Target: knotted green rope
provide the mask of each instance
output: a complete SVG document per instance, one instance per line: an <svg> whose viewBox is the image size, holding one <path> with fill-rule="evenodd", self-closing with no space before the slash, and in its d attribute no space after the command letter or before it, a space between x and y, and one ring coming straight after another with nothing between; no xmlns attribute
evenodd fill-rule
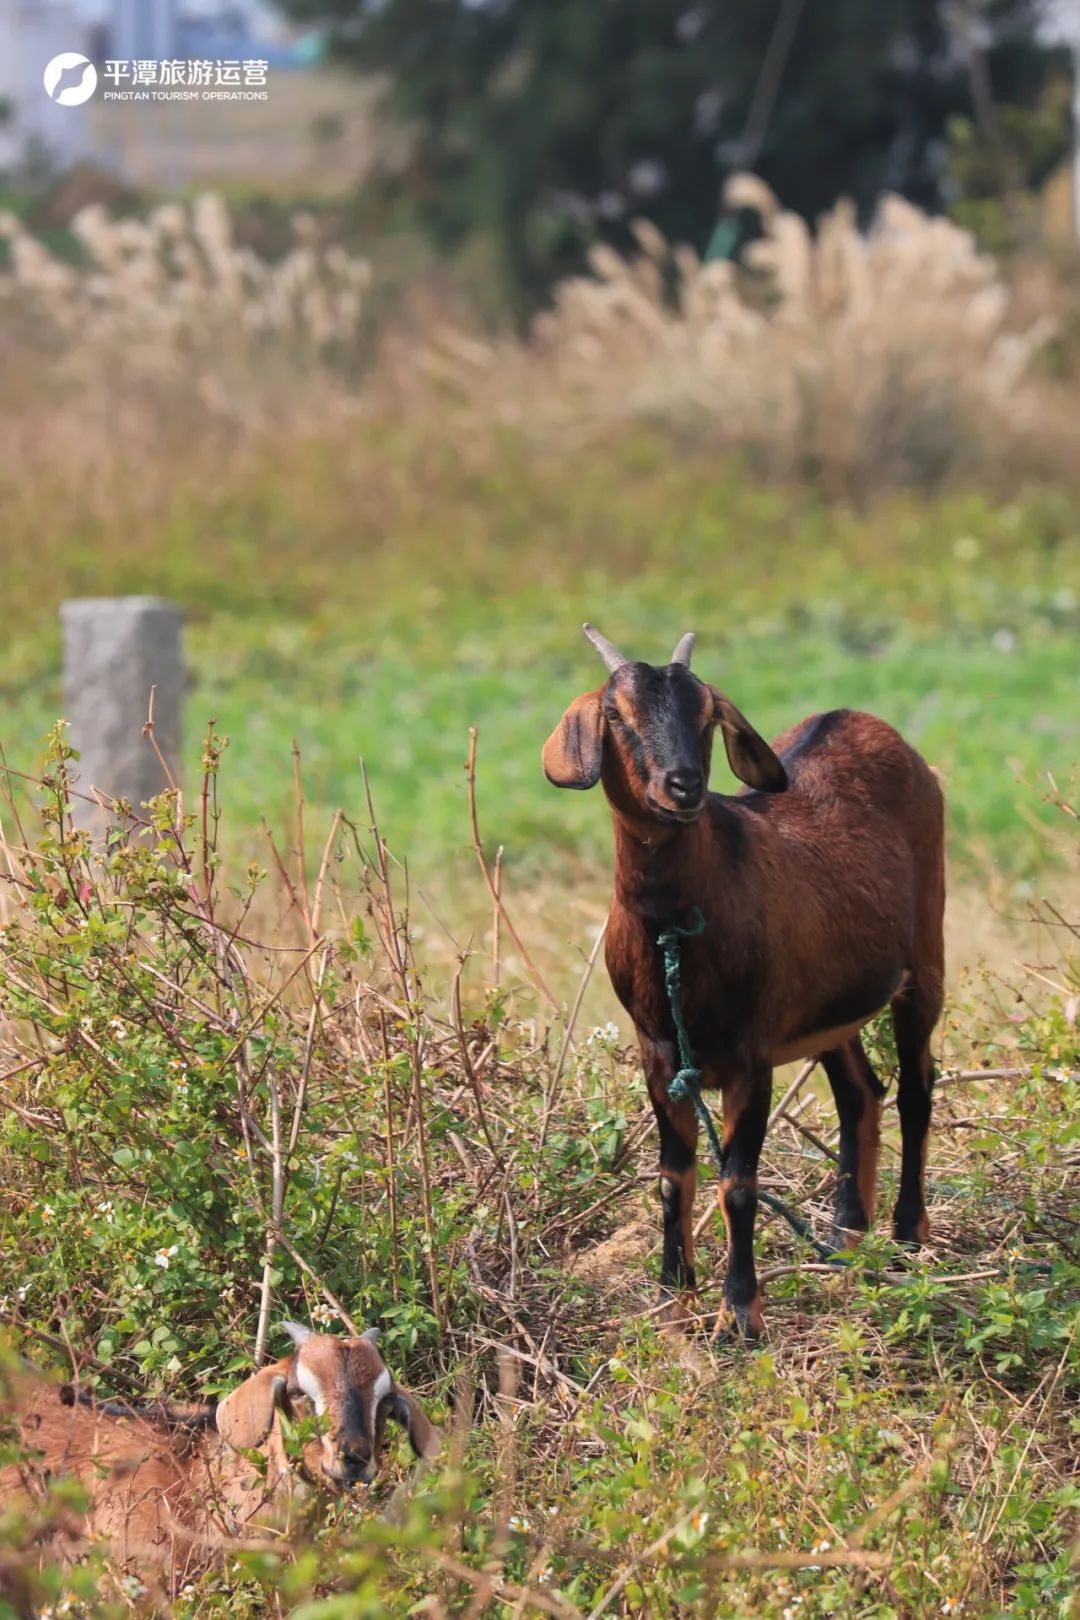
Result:
<svg viewBox="0 0 1080 1620"><path fill-rule="evenodd" d="M724 1173L723 1150L711 1113L701 1094L701 1069L696 1065L683 1014L681 979L681 941L701 934L707 925L700 908L694 907L692 926L683 927L673 924L659 933L657 942L663 954L665 987L677 1037L680 1067L668 1086L668 1095L675 1102L690 1100L705 1131L717 1172L722 1177ZM815 1237L808 1223L773 1194L758 1189L758 1200L784 1218L796 1234L812 1247L823 1262L838 1266L848 1265L850 1261Z"/></svg>

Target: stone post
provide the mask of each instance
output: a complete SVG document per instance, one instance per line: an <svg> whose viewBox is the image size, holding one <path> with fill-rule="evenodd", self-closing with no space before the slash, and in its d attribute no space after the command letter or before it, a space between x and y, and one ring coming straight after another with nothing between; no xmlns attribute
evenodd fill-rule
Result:
<svg viewBox="0 0 1080 1620"><path fill-rule="evenodd" d="M170 602L154 597L83 598L62 603L60 611L63 636L64 695L71 745L79 751L77 792L89 796L93 787L112 798L127 798L137 814L143 803L168 786L167 780L149 738L143 736L153 688L155 735L159 747L178 781L184 673L181 636L182 615ZM79 797L72 802L75 824L99 835L109 820L93 803Z"/></svg>

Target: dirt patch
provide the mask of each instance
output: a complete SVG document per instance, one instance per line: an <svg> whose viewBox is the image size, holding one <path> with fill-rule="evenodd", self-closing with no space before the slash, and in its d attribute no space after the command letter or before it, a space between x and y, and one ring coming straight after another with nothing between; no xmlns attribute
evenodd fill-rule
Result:
<svg viewBox="0 0 1080 1620"><path fill-rule="evenodd" d="M656 1225L639 1216L617 1229L611 1236L572 1255L571 1268L576 1276L590 1282L614 1285L642 1277L649 1252L656 1240L657 1232Z"/></svg>

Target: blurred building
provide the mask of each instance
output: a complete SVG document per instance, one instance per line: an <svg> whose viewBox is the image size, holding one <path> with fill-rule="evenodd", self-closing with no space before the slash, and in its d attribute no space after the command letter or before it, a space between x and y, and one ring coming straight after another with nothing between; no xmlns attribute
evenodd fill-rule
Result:
<svg viewBox="0 0 1080 1620"><path fill-rule="evenodd" d="M92 55L91 30L79 8L67 0L0 0L0 170L10 170L39 155L65 167L86 154L89 142L87 106L63 106L52 101L44 88L43 73L47 62L65 51Z"/></svg>
<svg viewBox="0 0 1080 1620"><path fill-rule="evenodd" d="M180 11L176 0L113 0L111 17L108 28L107 55L111 58L127 61L173 59L188 55L181 47Z"/></svg>

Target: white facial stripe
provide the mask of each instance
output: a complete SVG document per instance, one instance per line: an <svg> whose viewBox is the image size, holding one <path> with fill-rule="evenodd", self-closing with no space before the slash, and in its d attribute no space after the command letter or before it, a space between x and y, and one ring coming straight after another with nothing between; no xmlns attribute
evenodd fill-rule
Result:
<svg viewBox="0 0 1080 1620"><path fill-rule="evenodd" d="M384 1367L376 1379L372 1388L370 1410L371 1440L374 1448L376 1433L376 1420L379 1407L382 1401L392 1393L392 1380L389 1371Z"/></svg>
<svg viewBox="0 0 1080 1620"><path fill-rule="evenodd" d="M326 1407L325 1395L320 1381L300 1357L297 1357L295 1368L296 1381L301 1390L313 1401L318 1415L322 1415Z"/></svg>

